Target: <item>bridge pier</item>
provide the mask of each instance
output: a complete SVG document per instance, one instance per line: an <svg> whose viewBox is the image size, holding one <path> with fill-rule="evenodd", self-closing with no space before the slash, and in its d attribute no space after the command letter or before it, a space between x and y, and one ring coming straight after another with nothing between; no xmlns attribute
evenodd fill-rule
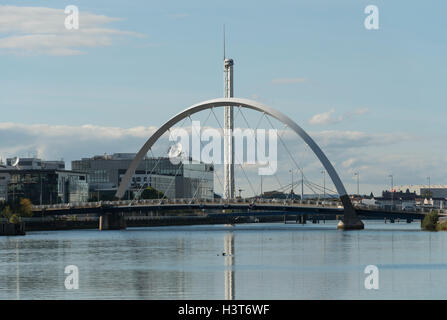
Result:
<svg viewBox="0 0 447 320"><path fill-rule="evenodd" d="M100 215L99 224L99 230L117 230L126 229L126 225L125 218L123 213L105 213Z"/></svg>
<svg viewBox="0 0 447 320"><path fill-rule="evenodd" d="M338 229L347 230L360 230L364 229L364 225L362 221L359 219L353 206L347 194L340 196L340 198L343 204L344 209L344 213L343 220L340 220L337 226Z"/></svg>

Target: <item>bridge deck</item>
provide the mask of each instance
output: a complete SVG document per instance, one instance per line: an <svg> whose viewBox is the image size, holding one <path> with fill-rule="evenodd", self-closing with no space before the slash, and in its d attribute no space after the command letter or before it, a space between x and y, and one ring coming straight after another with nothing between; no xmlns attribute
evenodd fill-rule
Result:
<svg viewBox="0 0 447 320"><path fill-rule="evenodd" d="M116 202L90 203L81 205L36 206L33 208L34 216L40 216L90 214L100 215L106 213L122 213L129 214L139 212L145 213L150 212L179 211L201 211L210 214L224 214L233 216L250 215L321 215L340 216L344 214L343 207L336 202L286 202L280 203L274 202L264 203L234 202L230 203L216 202L180 203L163 203L155 201L148 201L132 203L125 201L118 201ZM361 219L379 219L390 218L401 219L423 219L425 212L392 211L375 208L356 208L357 213Z"/></svg>

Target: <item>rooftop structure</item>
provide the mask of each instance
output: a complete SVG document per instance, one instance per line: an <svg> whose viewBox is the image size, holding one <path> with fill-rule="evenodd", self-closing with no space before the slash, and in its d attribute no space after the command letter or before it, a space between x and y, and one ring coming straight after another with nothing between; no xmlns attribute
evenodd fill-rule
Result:
<svg viewBox="0 0 447 320"><path fill-rule="evenodd" d="M46 161L39 158L15 158L8 158L6 161L6 165L11 167L15 167L19 169L27 169L31 170L46 169L52 169L65 170L65 163L63 160L57 161Z"/></svg>

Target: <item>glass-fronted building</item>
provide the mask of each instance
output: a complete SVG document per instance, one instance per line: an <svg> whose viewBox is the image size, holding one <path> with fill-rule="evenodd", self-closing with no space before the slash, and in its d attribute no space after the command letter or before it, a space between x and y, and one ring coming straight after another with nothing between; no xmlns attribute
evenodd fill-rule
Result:
<svg viewBox="0 0 447 320"><path fill-rule="evenodd" d="M214 199L214 169L213 165L201 163L183 163L173 164L168 157L154 158L145 157L141 162L137 168L131 182L130 189L134 191L138 191L145 187L152 187L159 191L163 192L167 198L183 198L188 199L193 198ZM111 155L97 156L90 158L84 158L80 160L72 161L72 170L80 172L84 172L88 174L90 193L94 196L97 192L117 189L126 171L129 167L136 154L130 153L118 153Z"/></svg>
<svg viewBox="0 0 447 320"><path fill-rule="evenodd" d="M15 201L21 198L28 198L34 205L45 204L72 203L73 202L84 202L88 201L88 187L87 174L79 172L61 170L31 169L25 170L14 168L0 168L0 179L6 183L2 184L0 181L0 198L5 199L2 201Z"/></svg>

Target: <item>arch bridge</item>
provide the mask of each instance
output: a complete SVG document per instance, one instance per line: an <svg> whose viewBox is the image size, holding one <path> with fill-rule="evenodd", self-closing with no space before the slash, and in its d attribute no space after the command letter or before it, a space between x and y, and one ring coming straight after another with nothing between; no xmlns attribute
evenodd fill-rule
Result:
<svg viewBox="0 0 447 320"><path fill-rule="evenodd" d="M322 164L332 181L343 205L344 211L343 220L339 223L338 228L347 230L350 229L364 229L363 223L359 218L352 204L344 186L337 172L321 149L309 135L293 120L281 112L258 102L246 99L238 98L217 98L219 99L208 100L194 105L177 114L161 126L146 142L139 151L127 170L120 184L116 193L116 197L120 199L123 197L130 184L136 169L146 155L159 138L171 128L182 120L198 112L219 107L231 106L250 109L264 113L278 120L296 133L309 147Z"/></svg>

